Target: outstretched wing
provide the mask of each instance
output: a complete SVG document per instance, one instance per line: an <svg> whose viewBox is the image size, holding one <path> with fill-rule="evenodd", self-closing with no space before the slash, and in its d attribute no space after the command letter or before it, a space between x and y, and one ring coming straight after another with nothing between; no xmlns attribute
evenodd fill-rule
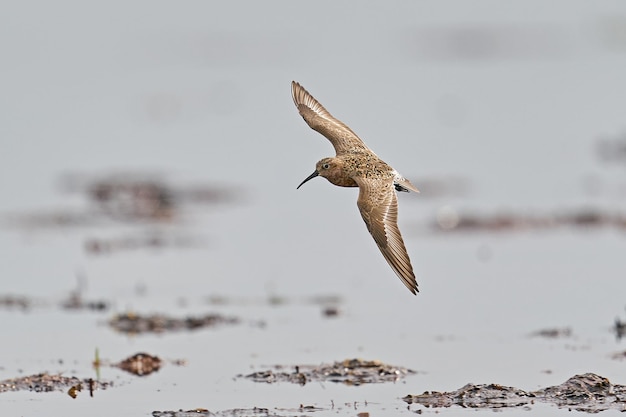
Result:
<svg viewBox="0 0 626 417"><path fill-rule="evenodd" d="M359 184L360 191L357 203L359 209L368 229L384 257L396 274L413 294L417 294L418 290L414 272L399 229L397 223L397 198L392 179L387 180L358 178L354 180Z"/></svg>
<svg viewBox="0 0 626 417"><path fill-rule="evenodd" d="M312 129L320 133L330 141L334 147L337 155L347 152L354 149L367 149L362 140L345 124L331 115L306 89L296 82L292 80L292 96L295 104L300 114Z"/></svg>

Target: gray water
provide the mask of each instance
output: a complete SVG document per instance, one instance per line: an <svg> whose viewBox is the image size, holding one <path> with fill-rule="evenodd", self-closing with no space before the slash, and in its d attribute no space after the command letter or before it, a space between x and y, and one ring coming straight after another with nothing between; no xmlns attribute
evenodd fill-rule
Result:
<svg viewBox="0 0 626 417"><path fill-rule="evenodd" d="M73 399L62 393L2 393L0 399L2 415L147 415L154 410L319 406L334 414L394 415L407 410L400 397L429 390L454 390L468 382L510 385L529 390L561 383L574 374L592 371L624 385L626 365L609 357L625 349L609 330L615 318L625 314L624 231L609 227L441 233L430 227L441 207L486 215L507 212L538 214L593 208L616 213L625 206L626 182L623 163L605 163L597 153L598 142L623 137L626 130L626 5L622 2L396 2L351 4L330 2L109 2L94 4L75 2L8 3L0 6L1 93L0 106L0 253L0 293L32 296L43 304L26 312L0 308L3 335L0 347L0 380L45 371L95 378L91 365L96 347L102 356L117 361L139 351L189 361L186 367L168 366L143 380L106 367L100 377L116 382L113 388ZM357 212L355 189L336 188L320 178L295 191L298 183L314 170L315 161L334 153L326 139L309 129L294 108L290 95L290 80L300 81L331 113L348 124L377 153L420 188L421 181L453 179L464 184L459 191L399 195L400 226L418 277L419 295L411 296L382 259ZM157 174L176 185L207 183L228 188L236 198L221 205L188 207L177 221L165 224L94 224L72 227L26 227L15 219L27 214L85 210L85 199L63 191L62 179L69 175L86 179L120 172ZM379 360L419 371L400 383L355 387L332 384L260 385L233 377L272 365L318 364L353 357ZM214 310L267 324L264 328L248 325L152 336L123 337L105 326L112 313L129 310L182 316ZM139 232L147 229L198 237L204 243L189 248L141 249L97 257L84 250L85 239ZM112 300L113 310L103 314L62 312L54 305L76 286L79 275L85 297ZM313 296L340 296L340 317L324 319L318 306L301 301ZM573 336L554 340L529 337L535 330L570 326ZM221 307L206 304L211 295L235 300ZM553 407L536 405L531 408L544 414L566 413ZM277 307L264 301L275 295L291 302ZM469 410L443 409L447 415L466 415Z"/></svg>

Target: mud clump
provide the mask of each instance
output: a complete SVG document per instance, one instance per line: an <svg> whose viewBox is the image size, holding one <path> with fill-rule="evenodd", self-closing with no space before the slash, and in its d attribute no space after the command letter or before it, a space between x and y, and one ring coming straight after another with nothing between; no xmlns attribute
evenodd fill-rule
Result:
<svg viewBox="0 0 626 417"><path fill-rule="evenodd" d="M415 374L417 372L406 368L384 364L379 360L368 361L360 359L347 359L340 362L336 362L330 365L324 364L317 366L305 365L295 366L293 372L281 371L285 367L277 366L273 369L255 372L244 377L256 382L267 383L286 382L304 385L309 382L319 381L340 383L357 386L364 384L374 383L395 382L409 375Z"/></svg>
<svg viewBox="0 0 626 417"><path fill-rule="evenodd" d="M228 317L217 314L208 314L204 316L197 317L175 318L157 314L144 316L133 313L123 313L115 316L109 321L109 325L118 332L129 334L156 333L162 333L171 331L194 330L207 327L214 327L220 325L230 325L237 324L241 321L235 317Z"/></svg>
<svg viewBox="0 0 626 417"><path fill-rule="evenodd" d="M608 405L612 403L619 402L619 407L622 411L626 411L626 386L612 385L608 379L592 373L577 375L569 379L565 382L557 386L548 387L534 393L543 401L554 403L560 407L567 407L572 406L581 411L588 411L587 408L591 405L597 404Z"/></svg>
<svg viewBox="0 0 626 417"><path fill-rule="evenodd" d="M119 369L139 377L144 377L157 372L164 366L167 364L177 366L186 366L188 362L184 359L173 359L167 360L144 352L140 352L126 358L118 362L112 362L109 360L100 358L98 350L96 350L96 357L92 364L98 375L101 367L110 367Z"/></svg>
<svg viewBox="0 0 626 417"><path fill-rule="evenodd" d="M421 404L429 408L451 407L453 405L458 405L465 408L500 408L521 406L530 403L535 396L531 393L511 387L504 386L497 384L468 384L455 391L449 392L427 392L417 395L408 395L403 398L404 402Z"/></svg>
<svg viewBox="0 0 626 417"><path fill-rule="evenodd" d="M21 391L44 392L63 391L68 390L68 395L76 399L77 393L85 389L89 391L91 396L93 396L94 391L98 389L105 389L111 386L113 382L108 382L98 381L91 378L81 379L74 377L69 377L58 374L41 373L39 374L9 379L0 382L0 393L12 391Z"/></svg>
<svg viewBox="0 0 626 417"><path fill-rule="evenodd" d="M289 409L275 408L273 409L261 407L256 407L248 409L233 409L214 412L202 408L184 411L183 410L175 411L156 411L152 412L152 417L230 417L235 416L244 417L253 416L276 417L303 415L302 413L309 412L323 411L324 409L312 406L305 406L301 405L299 408Z"/></svg>
<svg viewBox="0 0 626 417"><path fill-rule="evenodd" d="M423 394L406 396L402 399L409 404L420 404L427 408L450 407L454 405L466 408L478 408L493 409L528 406L537 402L553 404L561 408L570 408L578 411L597 412L611 409L626 411L626 386L611 384L608 379L592 373L573 376L562 384L530 392L516 388L494 384L484 384L480 385L468 384L453 392L424 392Z"/></svg>
<svg viewBox="0 0 626 417"><path fill-rule="evenodd" d="M113 365L111 365L137 376L146 376L158 371L164 362L158 357L145 353L138 353Z"/></svg>

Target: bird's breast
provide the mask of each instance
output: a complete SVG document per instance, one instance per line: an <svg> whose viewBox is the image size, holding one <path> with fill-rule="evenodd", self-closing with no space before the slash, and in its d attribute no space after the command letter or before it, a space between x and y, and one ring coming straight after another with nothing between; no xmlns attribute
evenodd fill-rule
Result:
<svg viewBox="0 0 626 417"><path fill-rule="evenodd" d="M348 176L341 174L343 175L339 175L327 176L328 181L337 186L346 187L358 187L358 185L354 180L354 179Z"/></svg>

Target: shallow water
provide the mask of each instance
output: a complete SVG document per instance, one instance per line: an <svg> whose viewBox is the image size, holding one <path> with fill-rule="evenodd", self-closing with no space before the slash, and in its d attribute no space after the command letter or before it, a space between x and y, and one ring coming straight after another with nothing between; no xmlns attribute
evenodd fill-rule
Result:
<svg viewBox="0 0 626 417"><path fill-rule="evenodd" d="M529 390L559 384L575 374L593 372L624 385L624 363L610 356L625 349L611 331L616 316L625 319L624 228L600 226L446 232L431 228L441 207L486 216L510 213L542 216L594 208L606 212L623 212L626 193L624 161L603 159L598 143L623 140L625 130L626 6L617 2L514 3L505 9L495 2L480 9L458 1L447 5L395 2L355 9L332 3L335 14L286 2L234 5L109 2L88 8L76 1L30 7L14 4L1 14L3 70L0 110L0 224L0 295L24 295L36 303L27 310L0 307L4 332L0 352L0 380L47 371L87 378L97 376L91 365L96 351L112 363L142 351L167 359L186 359L187 366L166 365L157 373L140 378L103 366L99 377L115 382L112 388L72 399L64 393L0 393L0 409L5 415L84 414L149 415L152 411L204 408L214 411L258 407L296 409L302 404L324 408L314 413L392 415L408 411L403 396L433 390L450 391L469 383L497 383ZM411 296L380 256L355 208L356 190L333 187L319 178L296 191L295 187L332 148L326 140L308 128L292 106L290 80L298 80L336 116L347 123L380 155L420 188L420 179L462 179L463 189L400 195L400 225L419 280L420 295ZM119 172L163 180L177 191L195 186L226 187L236 198L212 202L180 201L172 218L123 218L107 216L84 193L67 190L67 175L88 181ZM270 366L330 363L355 356L418 370L400 383L354 386L326 383L264 385L235 377ZM193 331L129 336L114 332L106 323L115 313L128 311L185 317L213 312L240 317L241 324ZM90 253L86 241L121 241L153 234L175 238L163 247L129 247L108 253ZM85 300L106 300L112 307L104 312L62 310L58 305L77 289ZM314 296L338 296L339 317L325 318L322 305L309 301ZM530 336L540 329L571 327L572 336L553 339ZM535 403L533 412L556 414L566 411ZM422 410L466 415L468 409Z"/></svg>

